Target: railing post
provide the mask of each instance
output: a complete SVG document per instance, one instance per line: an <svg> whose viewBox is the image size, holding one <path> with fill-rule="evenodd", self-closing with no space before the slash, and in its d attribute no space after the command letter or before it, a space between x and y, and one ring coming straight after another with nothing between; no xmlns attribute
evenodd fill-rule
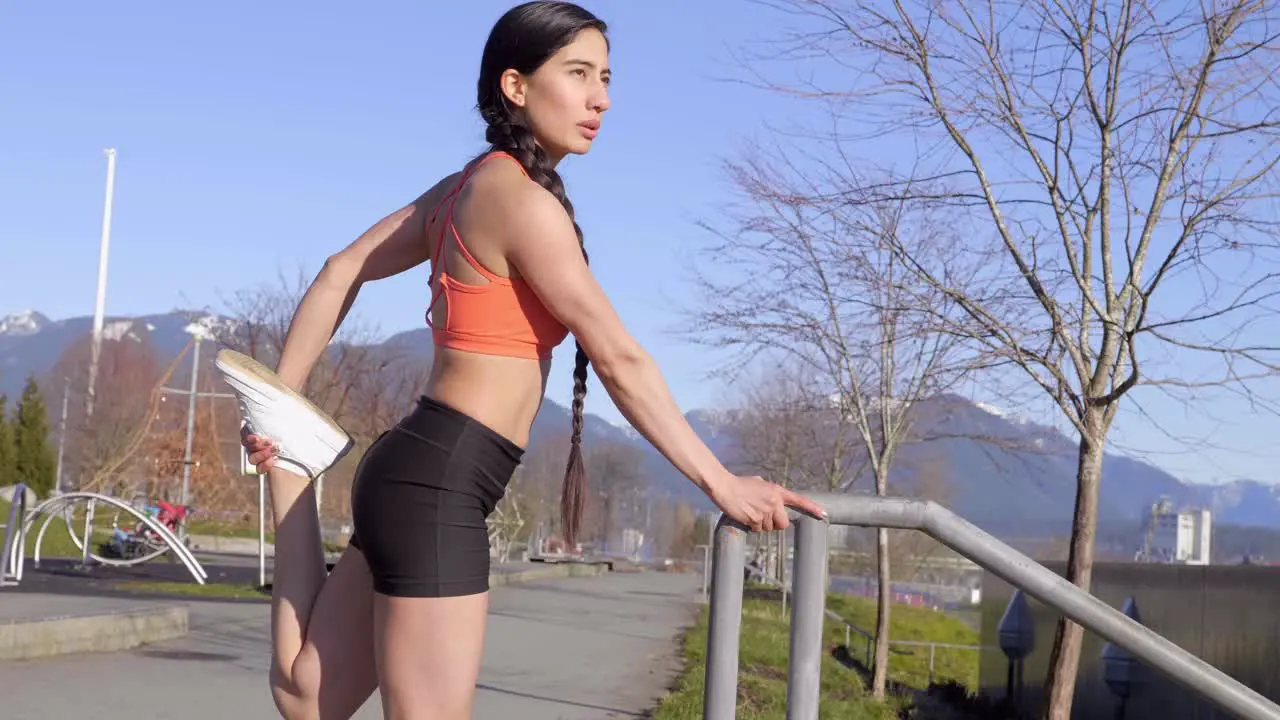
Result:
<svg viewBox="0 0 1280 720"><path fill-rule="evenodd" d="M825 602L828 539L826 522L802 514L796 521L796 540L788 672L787 711L787 720L816 720L818 716Z"/></svg>
<svg viewBox="0 0 1280 720"><path fill-rule="evenodd" d="M736 716L738 667L744 580L746 531L723 514L715 528L711 579L703 719L708 720L733 720Z"/></svg>
<svg viewBox="0 0 1280 720"><path fill-rule="evenodd" d="M18 482L14 487L14 493L5 530L2 553L0 557L0 587L15 584L21 579L20 559L25 551L23 528L26 517L26 485Z"/></svg>

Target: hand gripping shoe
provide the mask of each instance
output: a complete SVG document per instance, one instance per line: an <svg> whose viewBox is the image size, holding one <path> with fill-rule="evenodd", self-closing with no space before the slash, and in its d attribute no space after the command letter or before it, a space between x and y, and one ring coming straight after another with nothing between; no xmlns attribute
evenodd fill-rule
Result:
<svg viewBox="0 0 1280 720"><path fill-rule="evenodd" d="M355 445L344 429L304 397L290 388L272 371L251 357L229 349L220 349L216 356L215 366L233 390L249 433L272 439L279 451L274 466L313 480L336 464Z"/></svg>

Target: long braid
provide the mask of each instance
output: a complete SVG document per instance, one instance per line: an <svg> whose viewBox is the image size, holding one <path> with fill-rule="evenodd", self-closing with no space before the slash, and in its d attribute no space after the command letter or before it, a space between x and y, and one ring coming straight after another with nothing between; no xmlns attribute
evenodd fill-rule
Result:
<svg viewBox="0 0 1280 720"><path fill-rule="evenodd" d="M561 178L543 148L536 143L533 133L520 120L499 112L483 112L483 117L487 124L486 141L496 150L506 152L519 162L530 177L558 199L570 217L585 260L589 262L582 231L576 220L573 206L568 196ZM573 396L571 408L572 416L570 447L561 497L561 514L565 540L569 549L576 545L585 499L585 470L581 448L589 359L580 343L575 341L576 346Z"/></svg>

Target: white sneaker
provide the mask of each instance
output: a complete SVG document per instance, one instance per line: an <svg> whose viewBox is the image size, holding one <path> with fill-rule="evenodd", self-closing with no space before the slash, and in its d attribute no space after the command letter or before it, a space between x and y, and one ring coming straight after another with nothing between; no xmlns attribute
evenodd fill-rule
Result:
<svg viewBox="0 0 1280 720"><path fill-rule="evenodd" d="M353 447L354 442L344 429L304 397L284 384L273 371L247 355L228 349L220 349L215 357L215 365L234 391L249 432L272 440L280 450L275 462L276 467L314 480L335 465Z"/></svg>

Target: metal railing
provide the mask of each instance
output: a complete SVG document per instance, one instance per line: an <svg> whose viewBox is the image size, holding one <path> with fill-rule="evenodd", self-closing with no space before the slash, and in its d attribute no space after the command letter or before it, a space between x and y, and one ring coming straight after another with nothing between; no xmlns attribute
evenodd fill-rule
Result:
<svg viewBox="0 0 1280 720"><path fill-rule="evenodd" d="M787 719L813 720L818 717L827 569L828 524L848 525L922 531L1108 641L1131 652L1133 656L1237 716L1251 720L1280 720L1280 707L1263 696L937 504L927 501L814 493L811 497L825 508L830 518L824 521L805 515L797 516L787 688ZM738 659L742 615L746 535L748 531L722 516L715 529L713 554L703 717L707 720L729 720L736 716Z"/></svg>
<svg viewBox="0 0 1280 720"><path fill-rule="evenodd" d="M43 519L33 544L33 564L39 568L43 541L52 522L60 516L67 524L67 531L82 554L81 562L87 566L90 557L101 564L130 565L135 561L114 561L94 553L91 548L93 533L92 525L95 508L99 503L132 516L157 535L166 547L165 552L172 552L187 569L198 584L206 584L208 576L198 560L187 546L162 523L122 500L101 494L88 492L71 492L53 496L27 512L24 496L12 505L5 534L4 555L0 560L0 586L20 584L25 564L25 545L35 523ZM79 538L70 524L76 505L85 505L83 530Z"/></svg>
<svg viewBox="0 0 1280 720"><path fill-rule="evenodd" d="M16 585L21 578L21 564L24 553L22 526L26 516L26 503L27 487L20 483L14 486L14 492L4 530L3 548L0 552L0 587Z"/></svg>

